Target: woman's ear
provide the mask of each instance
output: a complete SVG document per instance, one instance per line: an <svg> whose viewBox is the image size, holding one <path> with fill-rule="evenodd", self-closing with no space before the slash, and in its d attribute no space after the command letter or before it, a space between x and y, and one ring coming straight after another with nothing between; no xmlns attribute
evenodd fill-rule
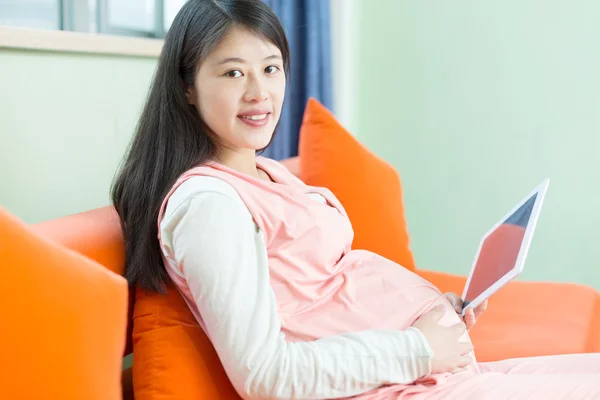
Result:
<svg viewBox="0 0 600 400"><path fill-rule="evenodd" d="M188 104L192 105L196 105L196 92L194 87L188 87L185 92L185 94Z"/></svg>

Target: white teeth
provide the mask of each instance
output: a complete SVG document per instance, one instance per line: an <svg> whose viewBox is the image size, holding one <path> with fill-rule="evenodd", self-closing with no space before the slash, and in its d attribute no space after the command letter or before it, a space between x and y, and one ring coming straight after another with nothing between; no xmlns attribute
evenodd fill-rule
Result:
<svg viewBox="0 0 600 400"><path fill-rule="evenodd" d="M261 120L266 118L267 114L263 114L259 115L243 116L240 117L242 118L250 120Z"/></svg>

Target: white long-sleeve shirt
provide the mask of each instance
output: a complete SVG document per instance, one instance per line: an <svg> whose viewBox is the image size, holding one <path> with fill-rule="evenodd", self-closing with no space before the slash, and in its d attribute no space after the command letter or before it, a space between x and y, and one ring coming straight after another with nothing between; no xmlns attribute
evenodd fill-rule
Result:
<svg viewBox="0 0 600 400"><path fill-rule="evenodd" d="M184 182L170 197L161 225L162 245L170 250L165 253L178 268L169 271L177 276L176 283L187 297L188 303L212 342L235 389L244 399L321 399L351 396L366 392L385 384L409 383L431 373L432 350L422 333L413 327L404 331L386 330L368 330L327 337L311 342L287 342L282 331L274 292L270 285L268 256L263 234L254 222L251 214L233 187L218 178L196 176Z"/></svg>

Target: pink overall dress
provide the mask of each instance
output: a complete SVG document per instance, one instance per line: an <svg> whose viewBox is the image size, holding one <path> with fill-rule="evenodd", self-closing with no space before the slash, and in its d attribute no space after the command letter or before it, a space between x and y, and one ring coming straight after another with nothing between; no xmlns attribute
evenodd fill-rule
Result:
<svg viewBox="0 0 600 400"><path fill-rule="evenodd" d="M268 253L271 284L274 291L283 332L288 341L310 341L326 336L371 329L390 329L403 330L411 326L421 315L439 304L445 305L446 313L439 323L448 326L458 323L460 319L451 305L437 288L416 274L389 260L367 250L350 250L354 232L344 208L329 189L307 186L279 163L262 157L257 157L257 167L266 172L274 182L257 179L215 162L191 169L182 175L165 198L165 204L172 192L186 180L194 176L209 176L218 178L230 184L238 193L264 235ZM528 382L521 383L506 381L507 374L520 368L528 374L543 370L541 366L561 364L546 357L546 361L526 363L516 361L480 364L473 362L466 371L453 375L449 373L426 376L409 385L389 385L352 398L363 399L499 399L520 398L515 391L521 385L530 390ZM597 365L594 377L598 383L597 399L600 399L600 355L592 359L577 359L578 364ZM309 197L308 193L318 193L326 199L327 205ZM488 396L493 385L501 388L497 394ZM585 378L583 390L590 394ZM552 379L541 379L544 387ZM471 341L466 333L461 340ZM502 378L499 383L494 383L494 378Z"/></svg>

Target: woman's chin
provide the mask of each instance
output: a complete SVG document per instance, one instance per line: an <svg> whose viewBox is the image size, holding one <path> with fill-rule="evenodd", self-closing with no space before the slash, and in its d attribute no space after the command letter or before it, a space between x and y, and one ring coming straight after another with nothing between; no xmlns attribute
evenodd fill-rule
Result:
<svg viewBox="0 0 600 400"><path fill-rule="evenodd" d="M256 135L256 137L248 138L247 139L244 147L258 151L267 147L270 142L273 135L271 134L266 134L264 135Z"/></svg>

